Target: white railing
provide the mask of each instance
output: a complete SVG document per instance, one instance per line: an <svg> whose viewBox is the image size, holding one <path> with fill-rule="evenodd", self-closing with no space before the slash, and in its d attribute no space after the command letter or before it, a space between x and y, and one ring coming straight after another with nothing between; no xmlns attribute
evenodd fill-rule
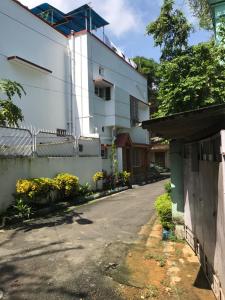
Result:
<svg viewBox="0 0 225 300"><path fill-rule="evenodd" d="M4 127L0 127L0 157L27 157L31 156L44 157L72 157L76 156L87 157L98 157L101 155L100 150L100 139L96 138L88 138L84 137L76 138L72 135L66 134L66 133L61 135L56 131L46 131L48 130L33 131L28 129L18 128Z"/></svg>

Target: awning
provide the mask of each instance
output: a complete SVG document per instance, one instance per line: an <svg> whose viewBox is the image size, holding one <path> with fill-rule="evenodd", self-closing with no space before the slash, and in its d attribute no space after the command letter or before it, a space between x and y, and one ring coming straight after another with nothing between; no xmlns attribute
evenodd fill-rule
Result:
<svg viewBox="0 0 225 300"><path fill-rule="evenodd" d="M40 71L46 73L52 73L52 71L42 66L36 64L30 61L25 59L18 56L11 56L6 58L8 59L6 60L10 61L15 62L28 66L32 68Z"/></svg>
<svg viewBox="0 0 225 300"><path fill-rule="evenodd" d="M120 133L122 134L118 134L115 142L116 146L120 148L127 147L131 147L132 145L132 141L130 137L129 133Z"/></svg>
<svg viewBox="0 0 225 300"><path fill-rule="evenodd" d="M206 138L218 132L222 129L225 129L225 104L218 105L214 105L199 109L176 114L165 117L153 119L146 121L142 122L142 129L148 129L156 135L168 139L182 139L186 141L192 141L200 139Z"/></svg>
<svg viewBox="0 0 225 300"><path fill-rule="evenodd" d="M66 35L70 34L72 30L75 32L79 32L83 30L95 30L104 26L108 25L109 23L93 10L90 6L86 4L78 8L67 13L66 14L53 6L47 3L43 3L31 9L32 13L38 16L48 23L61 32Z"/></svg>
<svg viewBox="0 0 225 300"><path fill-rule="evenodd" d="M112 83L106 80L101 77L98 77L94 80L95 86L100 87L112 87L113 85Z"/></svg>

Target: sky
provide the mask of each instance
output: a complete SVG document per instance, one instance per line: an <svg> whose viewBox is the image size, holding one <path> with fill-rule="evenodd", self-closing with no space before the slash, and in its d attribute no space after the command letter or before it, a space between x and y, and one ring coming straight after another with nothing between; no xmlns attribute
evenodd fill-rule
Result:
<svg viewBox="0 0 225 300"><path fill-rule="evenodd" d="M88 4L105 19L110 23L105 29L106 34L112 42L122 50L127 57L142 56L159 60L160 54L160 49L155 47L153 40L151 37L145 34L145 29L148 24L156 19L160 12L160 8L162 4L163 0L85 0L18 0L23 4L31 8L45 2L47 2L66 13L84 4ZM198 29L197 20L192 15L186 3L186 0L176 0L176 6L183 11L190 22L194 25L195 29L190 38L190 43L193 44L208 40L212 35L213 33Z"/></svg>

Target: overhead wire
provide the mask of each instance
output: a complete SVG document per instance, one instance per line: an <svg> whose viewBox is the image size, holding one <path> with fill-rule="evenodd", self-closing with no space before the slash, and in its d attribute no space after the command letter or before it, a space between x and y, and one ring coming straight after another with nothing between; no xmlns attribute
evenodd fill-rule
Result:
<svg viewBox="0 0 225 300"><path fill-rule="evenodd" d="M140 85L145 86L144 84L135 79L130 77L130 76L123 74L120 72L107 66L96 60L94 60L94 59L82 54L82 53L75 51L75 54L79 55L79 56L84 58L88 60L93 63L97 63L95 64L100 65L106 69L107 69L112 72L130 80L134 81ZM49 40L65 48L66 45L59 42L45 34L22 22L9 15L4 12L0 11L0 15L1 14L24 26L25 27L39 34ZM132 66L130 66L133 70L137 72ZM141 76L144 76L140 74L138 74ZM68 55L67 55L68 57L70 56ZM126 60L125 63L127 63Z"/></svg>

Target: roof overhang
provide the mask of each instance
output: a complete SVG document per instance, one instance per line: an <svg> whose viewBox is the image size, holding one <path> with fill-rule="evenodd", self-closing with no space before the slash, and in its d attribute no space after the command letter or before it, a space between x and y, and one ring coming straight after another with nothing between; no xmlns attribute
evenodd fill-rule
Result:
<svg viewBox="0 0 225 300"><path fill-rule="evenodd" d="M32 68L36 70L40 71L47 74L51 74L52 72L52 71L42 66L36 64L30 61L25 59L18 56L11 56L6 58L8 59L6 60L13 62L19 63Z"/></svg>
<svg viewBox="0 0 225 300"><path fill-rule="evenodd" d="M94 82L97 87L112 87L113 85L112 83L106 80L101 77L99 77L95 79Z"/></svg>
<svg viewBox="0 0 225 300"><path fill-rule="evenodd" d="M142 122L142 129L148 129L152 132L158 136L168 139L181 139L185 141L192 141L201 139L206 138L216 133L225 128L225 104L220 104L199 109L176 114L165 117L150 120Z"/></svg>

